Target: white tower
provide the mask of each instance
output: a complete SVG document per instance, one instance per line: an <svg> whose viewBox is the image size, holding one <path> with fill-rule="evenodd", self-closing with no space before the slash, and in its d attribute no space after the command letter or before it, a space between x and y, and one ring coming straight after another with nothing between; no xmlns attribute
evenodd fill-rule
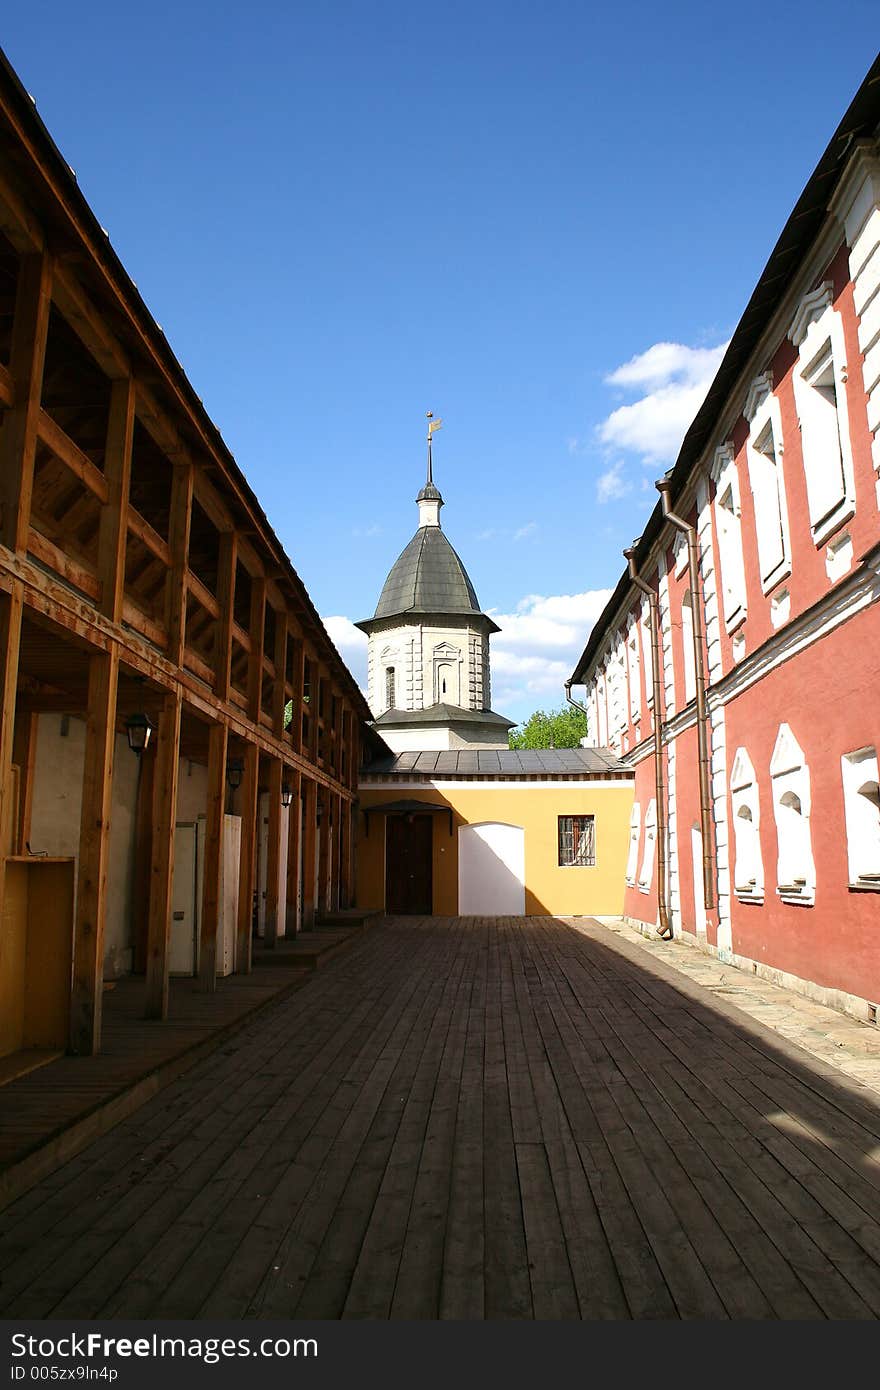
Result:
<svg viewBox="0 0 880 1390"><path fill-rule="evenodd" d="M471 748L508 748L507 731L514 723L490 710L489 634L500 629L482 610L463 564L440 527L439 513L444 501L432 477L432 435L441 425L429 413L427 479L418 496L419 528L388 573L374 616L357 624L368 636L368 700L378 729L393 751Z"/></svg>

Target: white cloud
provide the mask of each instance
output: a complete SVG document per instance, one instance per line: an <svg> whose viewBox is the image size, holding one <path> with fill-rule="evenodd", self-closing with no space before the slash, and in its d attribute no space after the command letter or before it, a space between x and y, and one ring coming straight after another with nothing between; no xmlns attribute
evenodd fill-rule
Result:
<svg viewBox="0 0 880 1390"><path fill-rule="evenodd" d="M635 453L649 463L668 463L674 461L685 433L702 403L727 347L727 342L711 348L695 348L676 343L660 341L614 370L605 378L607 385L643 393L638 400L619 406L596 429L602 445Z"/></svg>
<svg viewBox="0 0 880 1390"><path fill-rule="evenodd" d="M512 718L525 719L535 708L560 706L564 699L564 685L585 645L592 626L610 598L611 590L601 589L570 595L528 595L521 600L512 614L492 611L491 615L502 630L491 638L491 656L494 709Z"/></svg>
<svg viewBox="0 0 880 1390"><path fill-rule="evenodd" d="M536 522L530 521L515 531L513 535L514 541L518 541L526 538L533 534L537 531L538 527Z"/></svg>
<svg viewBox="0 0 880 1390"><path fill-rule="evenodd" d="M618 460L598 478L596 491L597 501L601 504L624 497L632 490L632 484L623 474L624 464L623 460Z"/></svg>
<svg viewBox="0 0 880 1390"><path fill-rule="evenodd" d="M345 662L362 691L367 692L367 636L346 617L336 615L322 618L323 623L332 641Z"/></svg>
<svg viewBox="0 0 880 1390"><path fill-rule="evenodd" d="M382 534L382 527L377 523L373 523L366 526L357 526L352 528L352 535L356 537L371 538Z"/></svg>

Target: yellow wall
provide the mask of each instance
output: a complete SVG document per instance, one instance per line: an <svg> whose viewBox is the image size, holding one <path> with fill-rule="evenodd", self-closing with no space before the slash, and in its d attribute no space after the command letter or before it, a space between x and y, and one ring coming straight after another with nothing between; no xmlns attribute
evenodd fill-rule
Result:
<svg viewBox="0 0 880 1390"><path fill-rule="evenodd" d="M448 815L433 815L433 911L440 916L458 914L458 830L461 825L495 822L521 826L525 829L525 910L527 915L619 915L623 910L624 883L629 840L629 821L633 800L633 783L624 781L613 786L573 787L563 782L551 787L529 785L513 787L504 783L483 783L463 788L423 788L404 784L392 790L361 786L359 794L362 813L371 806L406 798L453 808L453 833L450 838ZM359 815L357 898L359 907L385 909L385 814L376 814L369 817L369 834L365 836L364 815ZM592 867L562 867L558 866L557 816L594 814L596 823L596 865Z"/></svg>

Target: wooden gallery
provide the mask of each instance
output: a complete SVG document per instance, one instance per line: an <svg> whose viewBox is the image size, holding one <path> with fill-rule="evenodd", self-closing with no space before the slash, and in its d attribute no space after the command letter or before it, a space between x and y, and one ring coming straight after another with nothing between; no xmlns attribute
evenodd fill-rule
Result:
<svg viewBox="0 0 880 1390"><path fill-rule="evenodd" d="M100 1049L104 979L131 973L143 975L143 1014L152 1019L168 1016L170 972L196 974L203 990L214 991L217 975L250 970L254 926L270 940L352 900L354 847L353 807L363 727L370 711L244 478L116 255L6 59L0 63L0 821L2 928L0 959L0 1057L49 1049L92 1054Z"/></svg>

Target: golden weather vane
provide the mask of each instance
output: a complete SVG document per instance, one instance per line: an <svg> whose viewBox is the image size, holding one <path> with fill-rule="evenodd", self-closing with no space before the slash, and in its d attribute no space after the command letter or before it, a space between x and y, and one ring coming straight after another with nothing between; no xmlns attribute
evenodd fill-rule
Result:
<svg viewBox="0 0 880 1390"><path fill-rule="evenodd" d="M428 423L427 446L428 446L427 469L427 480L428 484L432 484L433 480L432 475L432 439L434 432L442 427L442 419L434 420L432 411L427 411L426 416Z"/></svg>

